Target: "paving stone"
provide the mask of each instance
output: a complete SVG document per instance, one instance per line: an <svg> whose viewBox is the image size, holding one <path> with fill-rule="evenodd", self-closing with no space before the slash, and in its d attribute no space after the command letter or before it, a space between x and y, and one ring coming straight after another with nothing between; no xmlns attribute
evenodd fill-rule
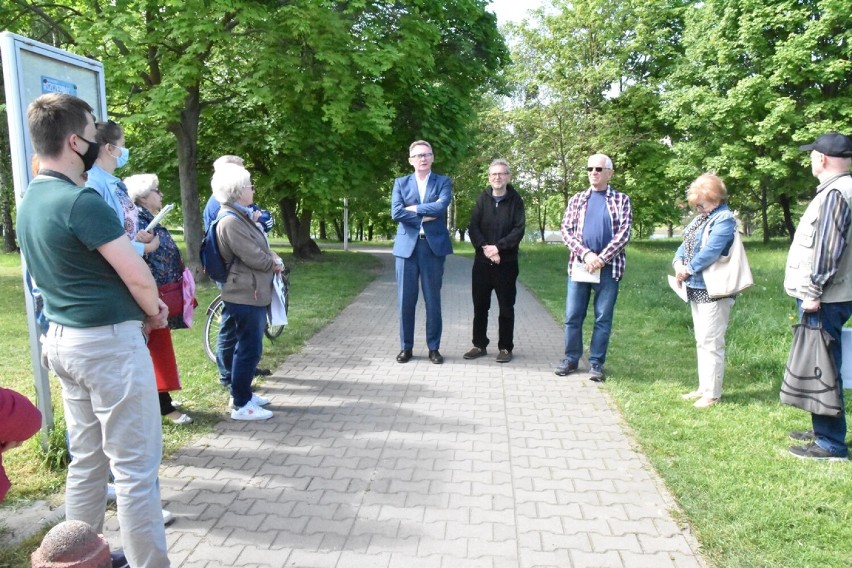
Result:
<svg viewBox="0 0 852 568"><path fill-rule="evenodd" d="M258 391L273 399L274 419L258 423L223 420L211 432L177 451L161 468L162 498L179 518L167 531L172 564L186 568L222 566L324 568L530 568L534 567L705 568L693 536L677 524L669 512L676 507L634 441L608 395L606 386L592 384L584 372L561 380L551 373L563 350L562 326L520 285L516 307L516 358L508 365L497 365L491 356L468 362L460 357L470 347L470 258L448 256L442 293L444 324L441 350L447 361L438 368L425 358L423 304L418 305L413 361L404 365L395 362L398 340L393 257L374 249L385 269L345 310L261 384ZM112 545L118 535L114 514L107 519L105 535ZM496 305L493 301L488 335L497 338Z"/></svg>

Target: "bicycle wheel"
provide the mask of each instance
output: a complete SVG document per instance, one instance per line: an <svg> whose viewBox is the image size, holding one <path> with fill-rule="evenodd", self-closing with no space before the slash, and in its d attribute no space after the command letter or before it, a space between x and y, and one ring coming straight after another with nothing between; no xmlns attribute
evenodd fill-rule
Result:
<svg viewBox="0 0 852 568"><path fill-rule="evenodd" d="M204 336L203 338L205 351L209 359L215 363L222 311L224 306L224 302L220 296L217 296L208 307L206 312L207 316L205 324Z"/></svg>

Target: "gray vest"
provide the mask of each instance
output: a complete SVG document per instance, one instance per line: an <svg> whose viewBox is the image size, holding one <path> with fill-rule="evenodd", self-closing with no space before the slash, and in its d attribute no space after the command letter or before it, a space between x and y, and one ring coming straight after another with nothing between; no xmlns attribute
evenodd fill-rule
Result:
<svg viewBox="0 0 852 568"><path fill-rule="evenodd" d="M811 284L811 275L813 271L819 226L819 214L830 190L838 189L848 205L852 209L852 177L847 175L837 179L817 194L808 206L801 218L788 254L785 272L784 286L788 295L801 299L806 299L808 290ZM838 270L825 286L820 301L827 303L835 303L852 301L852 226L846 235L847 245L839 261Z"/></svg>

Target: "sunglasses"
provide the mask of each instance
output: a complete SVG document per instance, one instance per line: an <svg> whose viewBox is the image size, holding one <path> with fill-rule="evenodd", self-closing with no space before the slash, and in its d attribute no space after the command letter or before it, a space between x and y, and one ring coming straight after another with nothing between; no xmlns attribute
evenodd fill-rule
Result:
<svg viewBox="0 0 852 568"><path fill-rule="evenodd" d="M587 172L593 172L591 171L599 172L599 173L609 168L599 167L587 167Z"/></svg>

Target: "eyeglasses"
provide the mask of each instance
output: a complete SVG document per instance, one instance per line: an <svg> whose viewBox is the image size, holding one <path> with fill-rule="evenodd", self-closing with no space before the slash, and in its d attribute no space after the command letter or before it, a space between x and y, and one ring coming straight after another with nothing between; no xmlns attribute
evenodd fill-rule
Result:
<svg viewBox="0 0 852 568"><path fill-rule="evenodd" d="M607 170L610 168L600 167L592 167L590 166L586 168L588 173L589 172L593 172L591 171L600 172L599 173L605 170Z"/></svg>
<svg viewBox="0 0 852 568"><path fill-rule="evenodd" d="M492 172L488 174L491 177L506 177L510 175L510 173L508 172Z"/></svg>
<svg viewBox="0 0 852 568"><path fill-rule="evenodd" d="M162 196L162 192L158 189L160 188L155 188L151 190L151 193L155 193Z"/></svg>
<svg viewBox="0 0 852 568"><path fill-rule="evenodd" d="M431 153L424 153L412 155L411 154L410 158L419 159L417 160L427 159L433 157L433 153L429 152Z"/></svg>
<svg viewBox="0 0 852 568"><path fill-rule="evenodd" d="M247 185L242 188L244 189L248 189L252 191L255 191L255 186L253 185Z"/></svg>

